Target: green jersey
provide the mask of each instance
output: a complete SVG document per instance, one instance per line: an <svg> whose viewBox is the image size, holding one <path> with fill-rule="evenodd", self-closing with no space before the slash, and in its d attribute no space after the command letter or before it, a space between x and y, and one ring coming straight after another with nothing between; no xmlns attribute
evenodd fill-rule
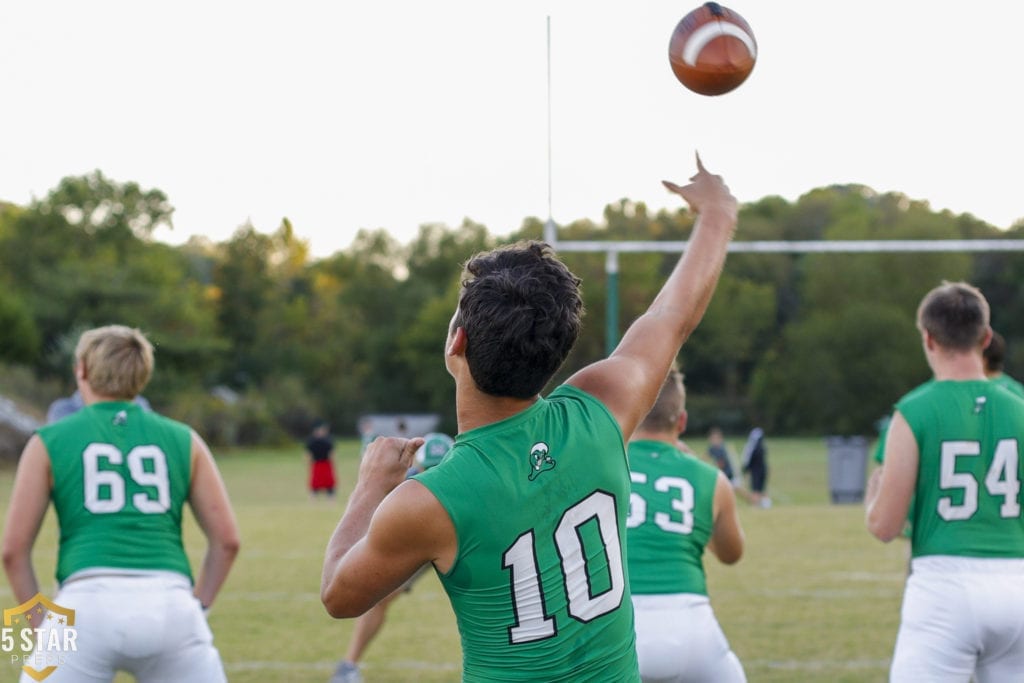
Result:
<svg viewBox="0 0 1024 683"><path fill-rule="evenodd" d="M707 595L706 580L702 559L705 548L711 537L714 523L713 502L719 469L677 449L663 441L639 440L630 442L628 450L632 489L629 515L627 521L627 555L631 594L668 594L685 593Z"/></svg>
<svg viewBox="0 0 1024 683"><path fill-rule="evenodd" d="M61 582L77 571L94 568L175 571L191 578L190 566L182 544L181 532L182 510L191 482L191 430L186 426L127 402L105 402L92 405L38 431L50 457L53 480L52 498L59 522L60 536L56 576Z"/></svg>
<svg viewBox="0 0 1024 683"><path fill-rule="evenodd" d="M1024 465L1020 457L1020 447L1024 442L1024 401L991 381L933 381L914 390L900 400L897 409L910 426L919 449L919 466L913 515L912 556L943 555L990 558L1024 558L1024 518L1021 514L1021 481L1024 476Z"/></svg>
<svg viewBox="0 0 1024 683"><path fill-rule="evenodd" d="M1024 384L1004 373L1001 373L989 380L1007 389L1018 396L1024 398Z"/></svg>
<svg viewBox="0 0 1024 683"><path fill-rule="evenodd" d="M463 681L594 681L639 682L633 615L624 563L625 519L630 492L628 471L621 430L605 406L590 395L565 384L528 409L508 419L460 434L442 463L416 476L442 503L454 524L458 547L453 567L440 577L455 612L463 643Z"/></svg>

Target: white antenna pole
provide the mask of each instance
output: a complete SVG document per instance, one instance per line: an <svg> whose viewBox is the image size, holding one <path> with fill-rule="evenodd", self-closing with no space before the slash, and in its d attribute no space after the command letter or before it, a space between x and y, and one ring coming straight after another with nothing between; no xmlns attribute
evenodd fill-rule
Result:
<svg viewBox="0 0 1024 683"><path fill-rule="evenodd" d="M556 244L556 228L552 216L552 136L551 113L551 27L550 14L547 18L547 148L548 182L548 217L544 227L544 241L554 248Z"/></svg>

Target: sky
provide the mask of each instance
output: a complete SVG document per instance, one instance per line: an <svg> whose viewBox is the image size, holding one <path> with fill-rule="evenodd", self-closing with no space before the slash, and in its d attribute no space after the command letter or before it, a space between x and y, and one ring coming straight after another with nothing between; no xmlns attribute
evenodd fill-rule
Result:
<svg viewBox="0 0 1024 683"><path fill-rule="evenodd" d="M929 202L933 209L968 213L1003 229L1024 216L1021 164L1024 159L1024 52L1019 45L1024 3L1014 0L969 3L944 0L738 0L722 3L741 14L752 27L760 50L754 72L737 90L719 97L696 96L674 80L667 57L669 38L678 21L698 4L648 0L487 0L246 1L11 0L0 5L0 200L23 205L46 195L64 177L100 170L111 179L163 190L175 208L173 230L158 230L156 238L176 245L197 234L222 242L246 222L269 234L287 217L318 258L349 246L358 230L383 228L404 244L427 222L456 227L468 218L503 236L530 217L600 221L605 205L627 197L654 210L682 205L659 180L685 181L694 171L695 150L743 203L776 194L792 201L812 189L838 183L858 183Z"/></svg>

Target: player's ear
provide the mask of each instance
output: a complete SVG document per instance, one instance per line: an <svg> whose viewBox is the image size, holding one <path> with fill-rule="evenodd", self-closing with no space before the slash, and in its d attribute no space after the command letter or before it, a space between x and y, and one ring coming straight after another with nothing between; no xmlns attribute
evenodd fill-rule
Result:
<svg viewBox="0 0 1024 683"><path fill-rule="evenodd" d="M934 341L931 335L927 330L922 329L921 332L923 345L927 350L932 351L935 349Z"/></svg>
<svg viewBox="0 0 1024 683"><path fill-rule="evenodd" d="M446 355L464 355L467 341L467 336L463 327L456 327L451 334L448 343L446 350Z"/></svg>
<svg viewBox="0 0 1024 683"><path fill-rule="evenodd" d="M985 334L979 347L982 351L987 348L990 344L992 340L993 336L993 330L989 325L986 329Z"/></svg>
<svg viewBox="0 0 1024 683"><path fill-rule="evenodd" d="M679 416L677 423L677 434L681 434L685 433L688 421L688 415L687 410L683 409Z"/></svg>

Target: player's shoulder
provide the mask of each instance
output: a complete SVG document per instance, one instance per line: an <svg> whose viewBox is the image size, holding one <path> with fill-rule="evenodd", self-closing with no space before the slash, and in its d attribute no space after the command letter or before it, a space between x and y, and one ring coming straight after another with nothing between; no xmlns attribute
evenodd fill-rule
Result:
<svg viewBox="0 0 1024 683"><path fill-rule="evenodd" d="M646 461L660 463L664 466L700 471L705 470L716 473L720 470L716 466L703 460L694 452L683 444L678 443L674 445L660 440L637 439L629 441L628 452L631 464L635 461L640 462Z"/></svg>
<svg viewBox="0 0 1024 683"><path fill-rule="evenodd" d="M945 390L943 383L930 379L907 392L897 401L896 406L901 409L913 404L932 400L934 396L941 395Z"/></svg>
<svg viewBox="0 0 1024 683"><path fill-rule="evenodd" d="M179 420L154 411L144 409L133 405L132 418L146 423L163 425L175 429L183 429L191 432L192 430L189 425Z"/></svg>
<svg viewBox="0 0 1024 683"><path fill-rule="evenodd" d="M721 469L715 464L705 461L695 454L691 452L681 451L681 453L690 468L706 476L716 477L721 473Z"/></svg>
<svg viewBox="0 0 1024 683"><path fill-rule="evenodd" d="M1015 379L1006 374L1002 374L990 380L993 385L1001 390L1006 392L1018 399L1024 400L1024 385Z"/></svg>
<svg viewBox="0 0 1024 683"><path fill-rule="evenodd" d="M598 397L575 385L567 382L560 385L545 398L545 402L550 405L555 405L560 414L567 420L577 423L582 420L586 420L591 428L595 428L602 423L606 423L614 427L615 431L621 433L620 425L608 405Z"/></svg>

